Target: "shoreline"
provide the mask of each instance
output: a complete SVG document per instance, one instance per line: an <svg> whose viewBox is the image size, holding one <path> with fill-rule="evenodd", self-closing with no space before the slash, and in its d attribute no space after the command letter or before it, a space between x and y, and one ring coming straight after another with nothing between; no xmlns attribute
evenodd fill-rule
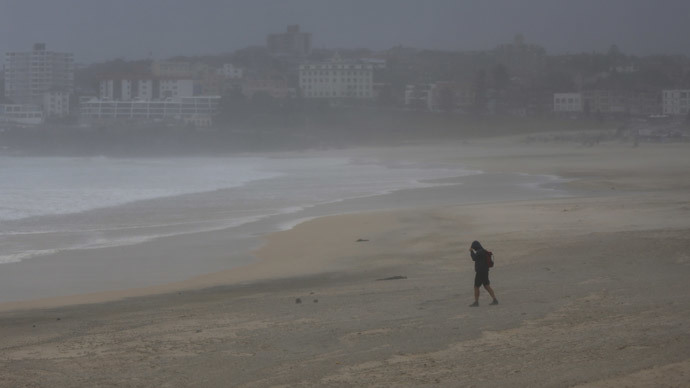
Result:
<svg viewBox="0 0 690 388"><path fill-rule="evenodd" d="M15 294L4 292L0 305L0 312L18 308L54 307L65 304L95 303L127 297L142 296L200 287L216 286L221 279L205 284L202 279L218 279L215 273L232 271L260 260L251 253L263 243L266 233L278 233L287 226L294 227L306 220L341 214L423 207L433 207L463 203L486 202L559 196L558 191L550 182L554 177L503 175L498 173L478 174L471 173L451 178L431 178L419 181L422 187L395 190L384 194L370 195L309 206L298 213L268 216L241 226L159 237L139 243L109 247L67 250L14 263L4 264L0 279L6 290L16 289ZM344 150L337 157L366 158L375 155L378 149ZM386 155L381 163L397 165L400 155ZM469 187L475 185L490 188L493 192L488 194L476 193ZM203 267L190 261L197 252L204 252ZM26 278L33 279L44 288L21 282ZM51 298L43 297L50 288ZM254 278L241 278L237 281L250 281ZM174 203L174 199L162 199L167 203ZM166 265L166 270L160 271L160 265ZM93 277L85 282L84 276ZM512 187L517 182L522 187ZM96 212L106 215L106 210ZM100 260L91 260L96 255ZM289 155L274 156L284 158ZM417 161L422 165L427 162Z"/></svg>
<svg viewBox="0 0 690 388"><path fill-rule="evenodd" d="M55 281L63 281L79 275L64 268L75 269L86 268L85 273L90 272L98 278L102 278L103 274L94 273L94 265L106 266L117 290L89 291L47 298L42 297L0 302L0 312L15 309L54 308L64 305L107 302L112 300L218 286L227 283L244 283L288 275L287 268L276 271L268 261L262 271L253 268L267 258L259 258L255 253L263 247L273 234L279 234L322 218L345 217L349 215L393 213L409 209L456 205L460 202L467 204L503 201L501 193L496 194L498 199L477 201L476 196L470 195L474 200L459 200L454 193L464 193L463 180L468 176L453 178L443 178L449 182L443 185L399 190L390 193L363 197L312 206L302 211L300 219L294 219L292 214L271 216L242 226L160 237L142 243L102 248L68 250L50 255L32 258L20 263L7 263L0 277L7 288L16 279L24 278L33 272L37 277L47 269ZM166 260L168 265L174 265L178 268L168 275L178 279L170 281L163 281L153 285L122 287L122 279L129 277L131 281L137 281L132 272L116 272L131 267L142 269L145 280L156 274L156 266ZM194 274L193 263L186 263L195 251L203 251L207 264L219 270ZM526 189L522 194L519 189L504 195L529 197L536 195L532 189ZM489 182L502 178L488 175L469 177L470 183L476 180ZM552 188L541 188L543 198L562 195L551 193ZM93 254L101 257L100 261L91 263ZM300 276L301 272L290 272L288 276ZM229 269L227 259L230 255L232 263ZM512 185L509 181L501 184L506 187ZM149 259L150 265L138 260ZM16 269L21 276L16 276L12 271ZM98 287L103 288L105 283L99 283ZM423 202L418 197L426 197Z"/></svg>
<svg viewBox="0 0 690 388"><path fill-rule="evenodd" d="M0 343L6 357L0 363L8 384L90 386L115 382L137 386L221 386L229 381L239 387L288 386L532 386L591 386L644 385L644 381L675 386L686 384L690 366L690 289L686 281L690 273L690 170L690 146L660 144L636 149L621 145L581 148L548 145L530 146L492 139L471 144L478 149L460 156L444 152L414 154L420 160L442 162L458 160L491 173L516 172L541 173L571 178L566 184L583 195L555 198L463 204L429 199L429 204L382 211L374 200L370 212L314 218L285 231L269 234L255 253L261 260L240 268L195 279L206 286L98 303L4 311L0 315L6 336ZM490 276L501 304L488 307L489 297L482 291L479 309L471 309L473 268L466 249L475 238L495 253L496 266ZM488 364L494 373L484 374Z"/></svg>

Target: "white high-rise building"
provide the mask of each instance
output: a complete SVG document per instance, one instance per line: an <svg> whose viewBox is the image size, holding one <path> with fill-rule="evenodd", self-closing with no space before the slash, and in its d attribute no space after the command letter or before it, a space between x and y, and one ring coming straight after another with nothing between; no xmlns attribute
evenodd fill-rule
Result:
<svg viewBox="0 0 690 388"><path fill-rule="evenodd" d="M300 64L299 69L299 85L305 98L332 99L370 99L374 97L373 90L373 79L374 65L357 61L343 61L337 58L330 62Z"/></svg>
<svg viewBox="0 0 690 388"><path fill-rule="evenodd" d="M45 44L38 43L33 45L33 50L28 52L9 52L5 54L4 76L5 80L5 97L17 104L33 104L42 105L45 93L52 92L72 93L74 83L74 61L73 54L47 51Z"/></svg>

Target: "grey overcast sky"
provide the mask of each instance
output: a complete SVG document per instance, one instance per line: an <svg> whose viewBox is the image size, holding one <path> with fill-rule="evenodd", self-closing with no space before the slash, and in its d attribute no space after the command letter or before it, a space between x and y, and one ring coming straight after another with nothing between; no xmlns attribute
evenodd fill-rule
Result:
<svg viewBox="0 0 690 388"><path fill-rule="evenodd" d="M690 54L690 0L292 0L0 0L0 52L29 50L33 42L46 42L49 50L73 52L77 62L88 63L117 58L136 59L231 52L252 45L264 45L267 33L284 31L288 24L300 24L303 31L313 33L313 47L386 49L398 45L421 48L456 50L485 50L510 41L516 33L522 33L528 42L542 45L550 53L571 53L607 50L614 42L625 53L641 55L654 54Z"/></svg>

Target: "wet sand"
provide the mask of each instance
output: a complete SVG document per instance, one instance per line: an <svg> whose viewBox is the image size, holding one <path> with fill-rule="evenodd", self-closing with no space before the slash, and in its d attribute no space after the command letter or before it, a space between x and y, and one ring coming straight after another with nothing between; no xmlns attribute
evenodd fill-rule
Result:
<svg viewBox="0 0 690 388"><path fill-rule="evenodd" d="M684 386L690 381L690 204L690 144L642 144L639 148L613 143L586 148L575 144L524 144L513 138L474 141L465 153L452 153L452 146L438 146L438 152L401 150L426 162L461 161L484 171L552 174L574 179L567 184L580 195L573 197L454 205L446 203L406 209L314 218L288 231L268 235L266 243L254 252L261 259L242 267L156 288L1 306L0 374L2 386L245 386L489 386ZM496 266L489 275L501 304L489 307L490 297L483 291L479 308L471 308L473 269L467 249L475 238L496 254ZM387 151L394 158L401 149Z"/></svg>

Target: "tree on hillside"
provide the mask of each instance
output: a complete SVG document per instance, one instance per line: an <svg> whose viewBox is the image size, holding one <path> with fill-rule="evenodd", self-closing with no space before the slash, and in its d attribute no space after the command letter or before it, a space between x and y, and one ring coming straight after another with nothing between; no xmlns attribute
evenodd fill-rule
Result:
<svg viewBox="0 0 690 388"><path fill-rule="evenodd" d="M564 92L575 91L576 89L575 83L570 75L564 72L560 71L550 71L543 76L542 81L544 87L548 90L555 92Z"/></svg>
<svg viewBox="0 0 690 388"><path fill-rule="evenodd" d="M477 71L474 76L473 83L472 85L475 97L474 103L473 110L476 115L482 115L486 112L487 96L487 88L486 71L482 69Z"/></svg>
<svg viewBox="0 0 690 388"><path fill-rule="evenodd" d="M445 112L453 112L455 103L454 98L454 93L450 86L443 86L439 91L439 109Z"/></svg>
<svg viewBox="0 0 690 388"><path fill-rule="evenodd" d="M384 84L379 93L377 101L378 105L382 107L390 107L395 106L396 101L393 92L393 87L389 84Z"/></svg>
<svg viewBox="0 0 690 388"><path fill-rule="evenodd" d="M219 104L217 116L217 121L222 124L228 124L239 123L246 119L248 112L248 102L243 93L241 87L233 87L224 94L221 97Z"/></svg>
<svg viewBox="0 0 690 388"><path fill-rule="evenodd" d="M493 66L492 71L493 84L496 90L504 90L508 88L510 84L510 77L507 69L505 65L499 63Z"/></svg>
<svg viewBox="0 0 690 388"><path fill-rule="evenodd" d="M4 103L6 102L5 93L5 87L4 72L0 72L0 103Z"/></svg>
<svg viewBox="0 0 690 388"><path fill-rule="evenodd" d="M612 44L609 49L607 54L607 58L609 63L609 68L614 68L617 66L622 65L625 59L625 55L621 53L617 45L616 44Z"/></svg>

